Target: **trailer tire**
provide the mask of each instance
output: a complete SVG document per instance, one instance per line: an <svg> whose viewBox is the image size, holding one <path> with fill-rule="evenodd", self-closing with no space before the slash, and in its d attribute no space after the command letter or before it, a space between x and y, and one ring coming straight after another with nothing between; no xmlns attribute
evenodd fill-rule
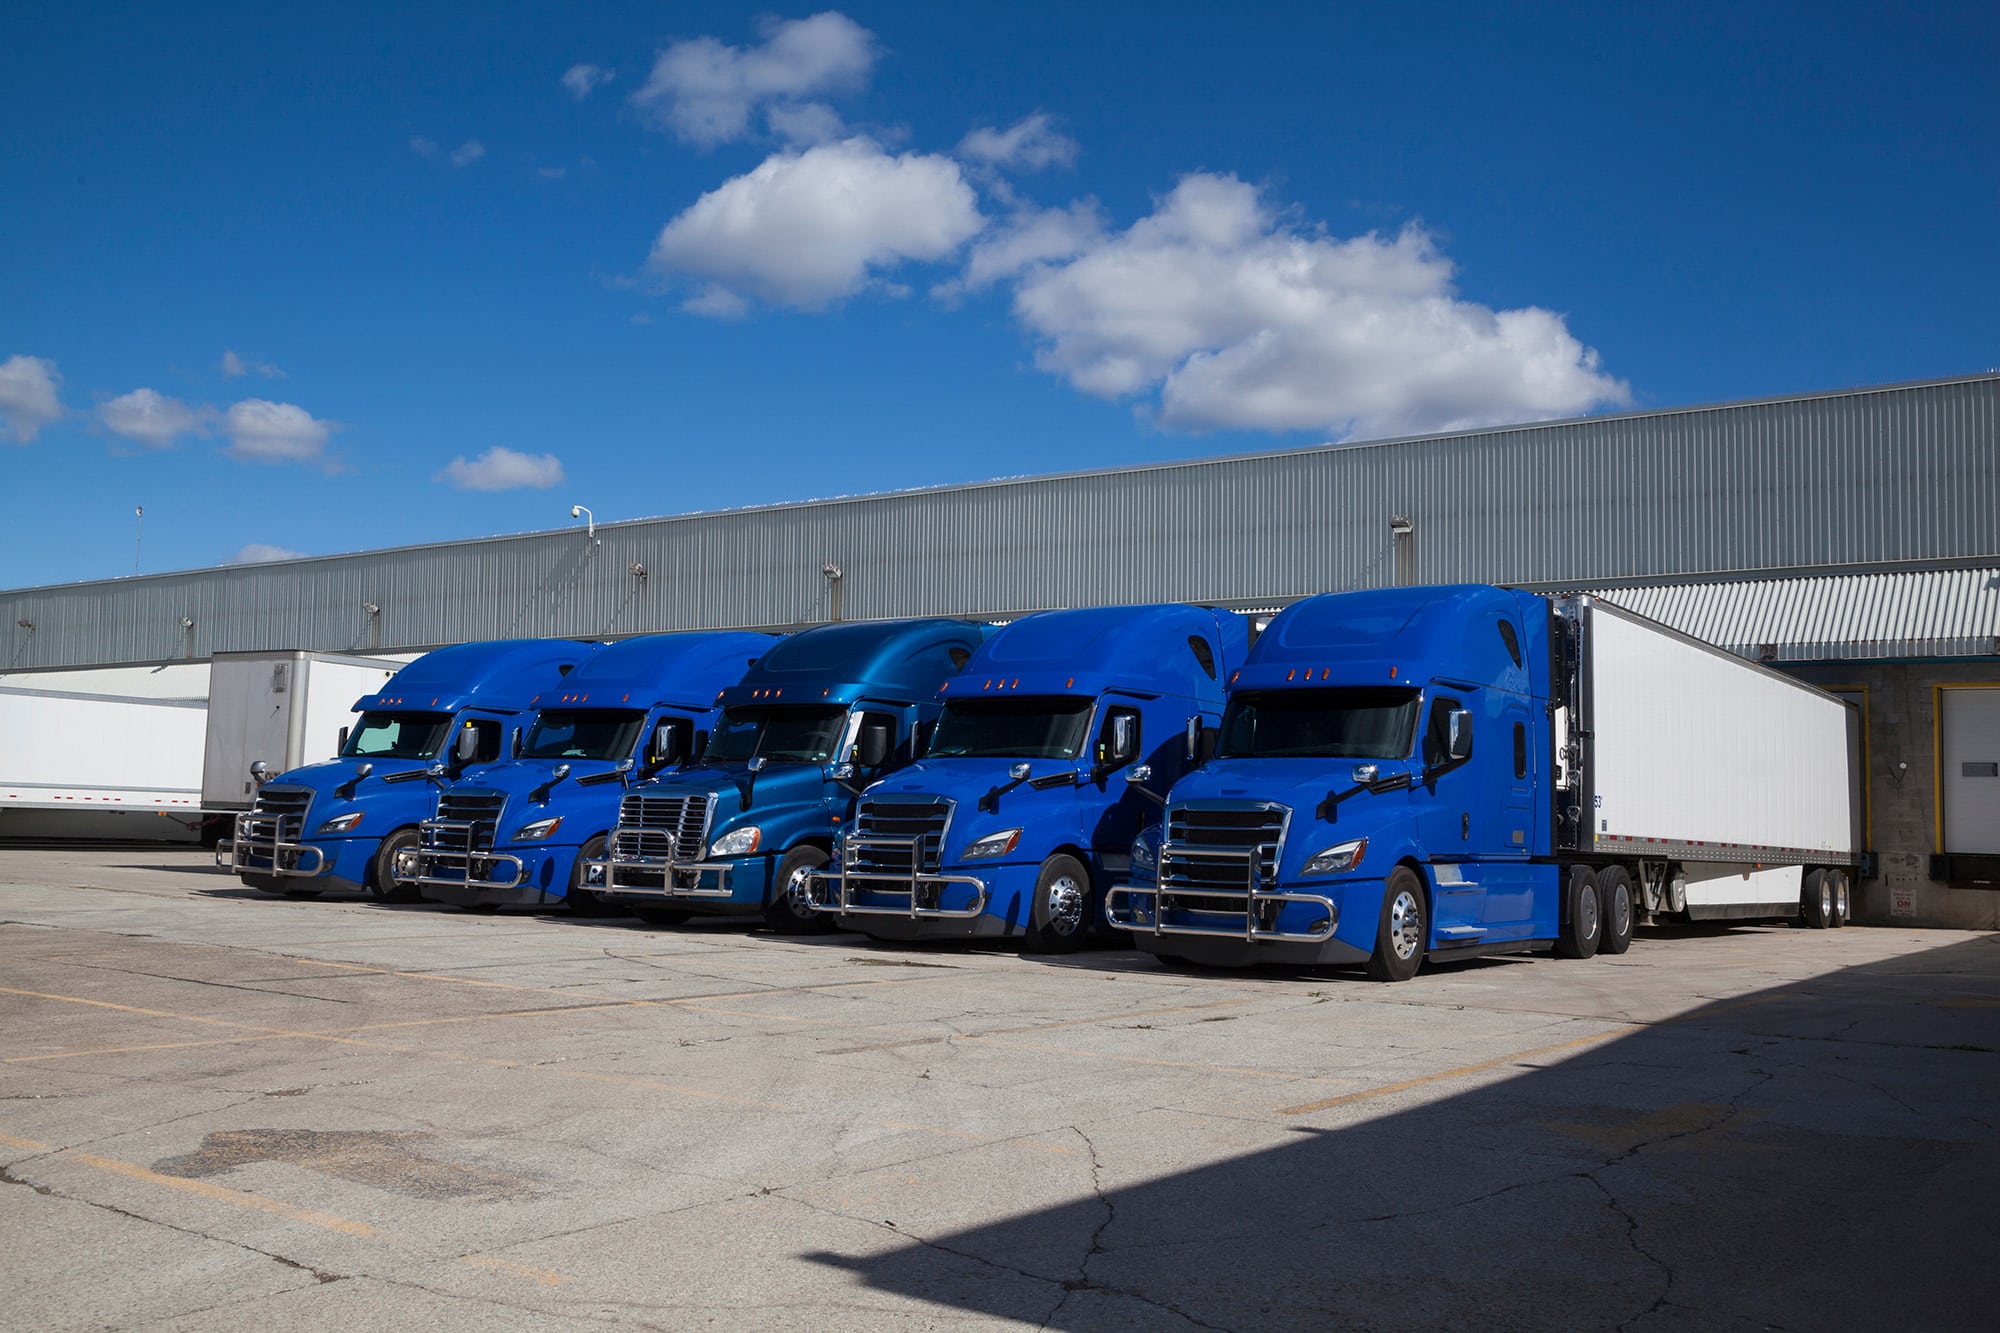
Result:
<svg viewBox="0 0 2000 1333"><path fill-rule="evenodd" d="M1597 876L1589 866L1575 865L1567 869L1563 890L1562 913L1556 956L1571 959L1588 959L1597 952L1602 931L1602 906L1598 891Z"/></svg>
<svg viewBox="0 0 2000 1333"><path fill-rule="evenodd" d="M1398 866L1388 877L1379 914L1376 943L1366 965L1367 976L1379 982L1401 982L1413 978L1421 968L1428 936L1428 917L1423 881L1409 866Z"/></svg>
<svg viewBox="0 0 2000 1333"><path fill-rule="evenodd" d="M1830 929L1834 924L1834 898L1828 871L1815 869L1805 874L1801 892L1801 916L1806 926L1815 929Z"/></svg>
<svg viewBox="0 0 2000 1333"><path fill-rule="evenodd" d="M798 935L825 933L833 928L832 918L807 906L805 876L824 867L831 860L827 852L809 844L799 844L784 854L776 871L769 901L763 909L764 926L777 933Z"/></svg>
<svg viewBox="0 0 2000 1333"><path fill-rule="evenodd" d="M1632 940L1634 921L1634 904L1631 877L1624 867L1616 865L1604 868L1597 876L1597 889L1601 912L1599 953L1612 956L1623 955L1628 949Z"/></svg>
<svg viewBox="0 0 2000 1333"><path fill-rule="evenodd" d="M1837 927L1845 927L1851 921L1851 909L1850 886L1848 878L1844 871L1830 870L1827 874L1832 887L1834 904L1833 925Z"/></svg>
<svg viewBox="0 0 2000 1333"><path fill-rule="evenodd" d="M392 903L413 903L421 900L421 892L416 884L396 880L392 872L397 852L417 847L420 837L416 829L407 827L394 831L382 840L370 861L367 876L367 887L375 900Z"/></svg>
<svg viewBox="0 0 2000 1333"><path fill-rule="evenodd" d="M634 916L644 924L653 927L675 927L683 924L693 916L689 910L627 903L622 905ZM608 913L618 911L617 906L607 908Z"/></svg>
<svg viewBox="0 0 2000 1333"><path fill-rule="evenodd" d="M597 892L585 887L583 883L586 861L603 857L607 842L606 836L599 834L586 841L579 849L573 864L565 894L564 905L571 914L587 918L602 917L611 914L606 902Z"/></svg>

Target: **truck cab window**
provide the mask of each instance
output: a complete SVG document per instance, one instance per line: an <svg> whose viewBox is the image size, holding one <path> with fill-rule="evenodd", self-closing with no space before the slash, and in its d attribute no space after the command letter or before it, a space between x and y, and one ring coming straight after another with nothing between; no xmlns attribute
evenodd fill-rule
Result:
<svg viewBox="0 0 2000 1333"><path fill-rule="evenodd" d="M1505 620L1500 620L1497 625L1499 635L1511 659L1516 667L1523 666L1523 658L1517 633L1513 625Z"/></svg>
<svg viewBox="0 0 2000 1333"><path fill-rule="evenodd" d="M603 760L622 759L631 753L644 717L642 713L627 710L561 711L542 711L524 741L522 756L529 758L583 758Z"/></svg>
<svg viewBox="0 0 2000 1333"><path fill-rule="evenodd" d="M1189 647L1207 677L1212 680L1216 678L1216 669L1214 653L1208 641L1199 636L1189 636L1188 641Z"/></svg>
<svg viewBox="0 0 2000 1333"><path fill-rule="evenodd" d="M824 763L830 760L848 718L847 709L836 707L775 707L728 708L715 726L705 757L715 763L741 763L759 755L772 764Z"/></svg>
<svg viewBox="0 0 2000 1333"><path fill-rule="evenodd" d="M1076 759L1082 752L1093 704L1090 698L1037 696L1011 696L1005 699L954 699L946 704L928 751L932 757L986 757Z"/></svg>
<svg viewBox="0 0 2000 1333"><path fill-rule="evenodd" d="M1217 756L1221 758L1300 758L1307 757L1408 759L1419 706L1418 690L1404 687L1333 687L1314 689L1239 692L1231 695L1222 720Z"/></svg>
<svg viewBox="0 0 2000 1333"><path fill-rule="evenodd" d="M434 757L443 743L451 721L446 714L369 712L363 714L351 733L342 755L367 758L426 759Z"/></svg>
<svg viewBox="0 0 2000 1333"><path fill-rule="evenodd" d="M1526 727L1517 721L1513 726L1514 777L1524 779L1527 775L1527 740Z"/></svg>

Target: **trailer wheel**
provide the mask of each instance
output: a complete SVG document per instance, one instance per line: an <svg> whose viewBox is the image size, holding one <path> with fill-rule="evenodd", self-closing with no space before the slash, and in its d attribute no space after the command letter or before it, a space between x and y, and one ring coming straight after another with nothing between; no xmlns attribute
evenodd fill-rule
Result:
<svg viewBox="0 0 2000 1333"><path fill-rule="evenodd" d="M1815 869L1808 871L1804 877L1801 894L1801 915L1806 926L1815 929L1828 929L1834 925L1835 906L1833 888L1827 871Z"/></svg>
<svg viewBox="0 0 2000 1333"><path fill-rule="evenodd" d="M1398 866L1388 878L1378 922L1377 940L1365 968L1369 977L1380 982L1401 982L1413 978L1421 966L1427 941L1428 927L1423 884L1417 874L1407 866Z"/></svg>
<svg viewBox="0 0 2000 1333"><path fill-rule="evenodd" d="M1840 927L1850 924L1851 916L1850 885L1845 871L1831 870L1826 873L1832 888L1834 909L1833 918L1833 926Z"/></svg>
<svg viewBox="0 0 2000 1333"><path fill-rule="evenodd" d="M416 848L419 842L417 829L406 827L393 832L382 840L370 862L367 874L367 888L378 901L397 903L410 903L422 900L420 891L416 883L399 880L394 876L393 869L397 852Z"/></svg>
<svg viewBox="0 0 2000 1333"><path fill-rule="evenodd" d="M780 861L772 888L772 896L762 912L766 928L782 934L801 934L824 933L833 928L831 917L813 910L807 899L807 876L829 864L828 853L810 844L802 844L789 850Z"/></svg>
<svg viewBox="0 0 2000 1333"><path fill-rule="evenodd" d="M1564 885L1561 922L1556 956L1574 959L1588 959L1597 952L1602 931L1602 907L1596 874L1588 866L1578 865L1569 868Z"/></svg>
<svg viewBox="0 0 2000 1333"><path fill-rule="evenodd" d="M1634 923L1634 898L1630 876L1624 867L1613 865L1602 870L1597 877L1597 887L1602 916L1599 952L1606 955L1623 955L1628 949L1632 939Z"/></svg>
<svg viewBox="0 0 2000 1333"><path fill-rule="evenodd" d="M1022 944L1026 952L1055 954L1075 952L1091 938L1097 914L1096 898L1087 868L1073 857L1057 853L1042 864L1036 883L1028 927Z"/></svg>
<svg viewBox="0 0 2000 1333"><path fill-rule="evenodd" d="M585 842L579 849L573 865L565 895L565 906L570 913L582 917L602 917L610 914L605 900L596 892L584 886L585 862L603 857L606 845L605 835L597 835Z"/></svg>
<svg viewBox="0 0 2000 1333"><path fill-rule="evenodd" d="M688 910L636 904L624 904L631 914L647 926L660 927L674 927L685 923L693 914ZM617 907L609 907L606 911L615 912Z"/></svg>

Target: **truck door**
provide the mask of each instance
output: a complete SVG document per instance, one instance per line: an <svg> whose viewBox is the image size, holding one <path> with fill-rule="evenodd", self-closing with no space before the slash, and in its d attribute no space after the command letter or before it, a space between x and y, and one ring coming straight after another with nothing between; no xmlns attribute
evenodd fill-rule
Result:
<svg viewBox="0 0 2000 1333"><path fill-rule="evenodd" d="M1475 837L1482 800L1490 801L1493 794L1482 790L1481 770L1490 766L1491 753L1505 748L1498 737L1480 732L1494 730L1491 721L1481 716L1481 690L1434 693L1429 703L1421 747L1425 791L1416 798L1423 803L1417 820L1426 854L1435 866L1469 861L1477 855ZM1464 873L1440 872L1434 902L1435 926L1440 933L1460 928L1482 928L1484 917L1484 889L1472 867ZM1472 755L1458 760L1449 759L1448 720L1453 711L1463 708L1473 715Z"/></svg>
<svg viewBox="0 0 2000 1333"><path fill-rule="evenodd" d="M1100 775L1081 790L1080 808L1085 811L1096 805L1100 813L1093 823L1086 814L1084 831L1098 852L1126 853L1144 822L1149 822L1155 808L1142 795L1132 791L1124 776L1131 762L1144 762L1147 752L1141 712L1133 703L1109 703L1102 710L1098 732L1091 746L1091 772ZM1129 744L1134 758L1114 767L1106 767L1116 761L1115 738L1121 727L1129 728Z"/></svg>

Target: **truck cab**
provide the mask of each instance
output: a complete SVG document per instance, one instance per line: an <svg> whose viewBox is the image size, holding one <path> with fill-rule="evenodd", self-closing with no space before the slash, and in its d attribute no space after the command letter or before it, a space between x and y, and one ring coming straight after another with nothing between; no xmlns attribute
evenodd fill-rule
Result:
<svg viewBox="0 0 2000 1333"><path fill-rule="evenodd" d="M698 767L664 775L626 792L603 859L586 861L581 886L657 925L696 915L761 913L769 928L794 933L827 929L832 921L811 909L805 893L809 875L823 868L862 788L913 761L938 714L938 686L956 676L981 643L983 628L966 622L930 619L835 624L802 631L775 645L736 683L721 691L715 701L721 708Z"/></svg>
<svg viewBox="0 0 2000 1333"><path fill-rule="evenodd" d="M327 889L367 890L380 900L414 901L416 885L395 876L397 855L417 845L417 825L435 810L434 779L449 779L467 767L500 760L535 698L589 658L598 645L564 640L509 640L459 645L432 651L412 662L352 707L360 715L347 731L337 757L272 776L261 762L251 766L259 787L251 810L236 817L233 837L217 845L217 861L255 889L292 896L315 896Z"/></svg>
<svg viewBox="0 0 2000 1333"><path fill-rule="evenodd" d="M402 853L396 877L415 883L425 898L466 908L567 904L584 912L596 906L596 896L579 887L581 860L600 858L627 788L689 760L714 720L718 692L736 682L778 639L765 633L721 632L645 636L606 645L534 703L537 710L511 758L470 769L437 792L435 811L421 824L419 845Z"/></svg>
<svg viewBox="0 0 2000 1333"><path fill-rule="evenodd" d="M1522 948L1555 940L1558 932L1550 774L1551 612L1546 598L1492 587L1449 586L1321 595L1295 603L1276 616L1232 678L1213 760L1174 784L1161 826L1141 834L1132 846L1130 879L1108 894L1107 919L1143 951L1205 963L1363 964L1383 980L1412 976L1424 957Z"/></svg>
<svg viewBox="0 0 2000 1333"><path fill-rule="evenodd" d="M1187 605L1146 605L1041 612L994 631L958 677L944 684L942 713L925 758L868 788L837 845L837 861L812 879L812 905L844 926L884 939L1021 937L1030 948L1063 953L1084 944L1101 924L1101 889L1124 870L1134 835L1159 819L1160 799L1188 767L1190 725L1198 735L1220 721L1225 676L1244 662L1249 628L1241 615Z"/></svg>

